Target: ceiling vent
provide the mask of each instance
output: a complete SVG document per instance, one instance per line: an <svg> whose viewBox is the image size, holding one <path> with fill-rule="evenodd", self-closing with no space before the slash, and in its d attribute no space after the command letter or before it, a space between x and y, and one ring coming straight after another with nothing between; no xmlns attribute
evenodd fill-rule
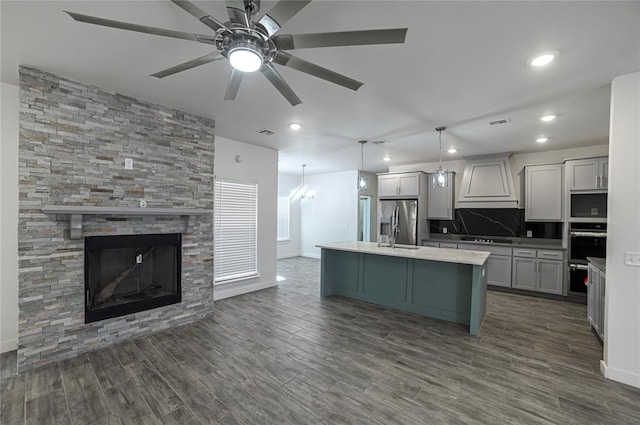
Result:
<svg viewBox="0 0 640 425"><path fill-rule="evenodd" d="M384 139L380 140L378 140L370 142L373 144L385 144L389 143L389 141Z"/></svg>
<svg viewBox="0 0 640 425"><path fill-rule="evenodd" d="M510 119L508 118L503 118L505 119L500 119L488 122L490 126L502 125L511 123Z"/></svg>
<svg viewBox="0 0 640 425"><path fill-rule="evenodd" d="M259 134L268 135L266 136L275 134L275 132L271 130L264 128L266 129L259 130L258 132Z"/></svg>

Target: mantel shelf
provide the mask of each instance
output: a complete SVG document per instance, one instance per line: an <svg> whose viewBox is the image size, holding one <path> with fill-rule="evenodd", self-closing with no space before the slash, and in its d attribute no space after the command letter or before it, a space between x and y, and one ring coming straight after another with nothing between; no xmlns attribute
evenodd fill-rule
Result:
<svg viewBox="0 0 640 425"><path fill-rule="evenodd" d="M82 239L82 233L83 215L104 215L127 216L143 215L150 216L181 216L186 218L185 225L185 233L189 233L189 229L194 225L196 216L211 215L214 211L206 209L186 208L146 208L124 207L81 206L45 205L41 210L46 214L62 214L69 215L70 227L70 239Z"/></svg>

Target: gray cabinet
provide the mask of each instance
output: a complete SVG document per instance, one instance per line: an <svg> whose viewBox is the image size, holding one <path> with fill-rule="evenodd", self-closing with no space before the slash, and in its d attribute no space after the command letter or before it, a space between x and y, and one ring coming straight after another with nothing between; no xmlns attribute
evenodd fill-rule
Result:
<svg viewBox="0 0 640 425"><path fill-rule="evenodd" d="M512 268L512 287L515 288L536 291L536 259L523 257L513 257Z"/></svg>
<svg viewBox="0 0 640 425"><path fill-rule="evenodd" d="M590 263L588 269L587 305L587 314L589 322L600 338L604 338L604 317L605 295L606 275L605 271L599 269Z"/></svg>
<svg viewBox="0 0 640 425"><path fill-rule="evenodd" d="M485 251L491 253L487 261L487 284L495 286L508 287L512 287L512 249L507 247L476 244L462 244L458 244L458 249L474 250L479 251Z"/></svg>
<svg viewBox="0 0 640 425"><path fill-rule="evenodd" d="M592 158L566 161L566 172L568 180L568 187L570 191L593 190L606 190L608 186L608 157L600 157L598 158Z"/></svg>
<svg viewBox="0 0 640 425"><path fill-rule="evenodd" d="M487 284L490 285L506 287L511 287L512 277L512 257L510 256L497 255L491 254L487 261Z"/></svg>
<svg viewBox="0 0 640 425"><path fill-rule="evenodd" d="M562 172L563 168L561 164L554 164L550 165L530 166L525 167L525 221L563 221L563 216L562 202L563 198Z"/></svg>
<svg viewBox="0 0 640 425"><path fill-rule="evenodd" d="M416 198L420 196L421 176L424 173L416 172L414 173L399 173L378 175L378 197L385 198Z"/></svg>
<svg viewBox="0 0 640 425"><path fill-rule="evenodd" d="M435 174L429 174L427 181L427 219L453 220L454 202L455 173L448 171L447 176L449 184L445 187L434 187L432 180Z"/></svg>
<svg viewBox="0 0 640 425"><path fill-rule="evenodd" d="M512 287L516 288L541 292L559 295L563 294L563 279L565 266L564 261L564 255L563 251L551 250L519 249L513 249L512 278Z"/></svg>

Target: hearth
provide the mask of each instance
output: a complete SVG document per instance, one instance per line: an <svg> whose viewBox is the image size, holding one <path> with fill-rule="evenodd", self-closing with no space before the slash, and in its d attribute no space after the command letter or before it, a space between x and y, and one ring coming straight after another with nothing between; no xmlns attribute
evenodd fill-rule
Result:
<svg viewBox="0 0 640 425"><path fill-rule="evenodd" d="M113 236L94 236L85 238L85 323L98 321L181 302L181 233L166 234L121 235Z"/></svg>

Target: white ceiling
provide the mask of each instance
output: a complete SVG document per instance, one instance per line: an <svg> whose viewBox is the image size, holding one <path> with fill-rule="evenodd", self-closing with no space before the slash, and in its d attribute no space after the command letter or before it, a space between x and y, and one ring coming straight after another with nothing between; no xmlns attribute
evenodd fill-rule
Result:
<svg viewBox="0 0 640 425"><path fill-rule="evenodd" d="M455 155L444 154L445 159L501 152L528 152L608 143L610 81L616 76L640 70L640 2L539 2L313 1L280 30L281 34L408 27L406 44L306 49L289 52L365 83L357 92L275 65L304 103L293 108L259 73L245 76L235 102L223 101L231 66L225 61L215 62L159 80L148 75L213 51L209 45L74 22L63 10L123 21L195 33L213 34L207 27L169 1L43 1L1 1L1 80L11 84L18 84L18 65L31 66L107 89L214 119L220 136L280 150L280 171L298 173L305 162L307 174L360 168L360 139L389 141L382 145L365 145L365 170L382 171L390 165L433 161L438 159L437 126L448 126L443 135L443 148L457 147ZM538 51L559 50L559 58L545 69L532 69L525 62ZM195 1L197 5L219 19L228 21L223 1ZM548 112L559 116L553 123L540 123L537 118ZM508 117L512 124L490 127L491 120ZM297 132L287 129L292 120L305 126ZM263 0L260 16L276 2ZM541 134L550 138L543 146L533 140ZM276 132L269 137L256 133L265 127ZM392 156L391 164L381 160L386 153Z"/></svg>

